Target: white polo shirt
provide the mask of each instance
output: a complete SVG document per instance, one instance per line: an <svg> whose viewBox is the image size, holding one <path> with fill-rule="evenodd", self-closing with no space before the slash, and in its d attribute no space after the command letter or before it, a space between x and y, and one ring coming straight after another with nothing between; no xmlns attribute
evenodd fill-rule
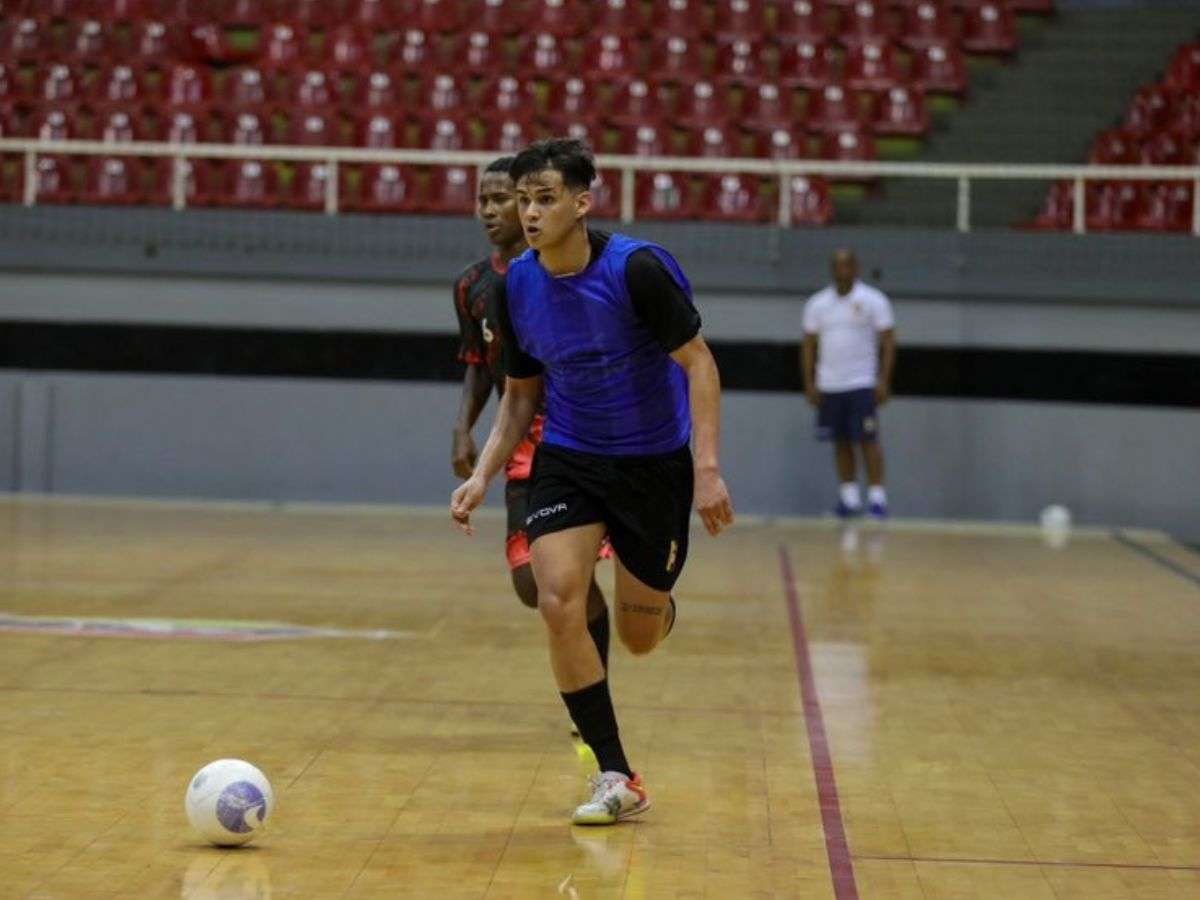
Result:
<svg viewBox="0 0 1200 900"><path fill-rule="evenodd" d="M817 389L822 392L840 392L875 387L878 373L878 332L894 328L892 306L883 292L856 280L847 296L840 296L832 285L815 294L806 301L803 316L804 333L818 335Z"/></svg>

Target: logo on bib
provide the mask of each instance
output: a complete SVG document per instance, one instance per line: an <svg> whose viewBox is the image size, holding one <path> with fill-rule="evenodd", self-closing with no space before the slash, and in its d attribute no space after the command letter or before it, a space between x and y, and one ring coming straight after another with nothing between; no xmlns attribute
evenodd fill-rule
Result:
<svg viewBox="0 0 1200 900"><path fill-rule="evenodd" d="M526 526L528 526L537 520L568 511L568 506L566 502L561 502L557 504L539 509L528 516L525 521Z"/></svg>
<svg viewBox="0 0 1200 900"><path fill-rule="evenodd" d="M672 540L670 544L668 557L666 564L666 572L672 572L677 558L678 547L678 543L676 540Z"/></svg>

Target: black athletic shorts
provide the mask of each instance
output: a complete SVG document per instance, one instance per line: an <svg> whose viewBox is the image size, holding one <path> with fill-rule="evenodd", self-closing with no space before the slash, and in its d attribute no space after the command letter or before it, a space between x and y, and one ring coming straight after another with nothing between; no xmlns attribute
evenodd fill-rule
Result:
<svg viewBox="0 0 1200 900"><path fill-rule="evenodd" d="M687 556L689 523L694 489L693 459L689 445L668 454L643 456L609 456L586 453L543 443L535 456L525 529L531 546L542 535L598 522L606 524L612 547L622 564L639 580L656 590L669 591L677 580Z"/></svg>

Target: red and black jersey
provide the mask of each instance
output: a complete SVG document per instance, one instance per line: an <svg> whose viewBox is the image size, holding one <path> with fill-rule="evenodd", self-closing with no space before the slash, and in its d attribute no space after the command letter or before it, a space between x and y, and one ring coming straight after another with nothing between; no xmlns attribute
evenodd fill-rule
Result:
<svg viewBox="0 0 1200 900"><path fill-rule="evenodd" d="M507 265L494 254L469 266L457 279L454 286L454 302L459 325L461 343L458 358L467 365L486 365L499 394L503 392L505 377L501 332L496 323L497 305L503 294Z"/></svg>

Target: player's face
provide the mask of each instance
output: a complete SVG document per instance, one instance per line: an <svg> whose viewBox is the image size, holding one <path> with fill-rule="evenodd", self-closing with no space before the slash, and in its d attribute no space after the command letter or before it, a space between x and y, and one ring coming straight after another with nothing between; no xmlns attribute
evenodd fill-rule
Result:
<svg viewBox="0 0 1200 900"><path fill-rule="evenodd" d="M490 242L497 247L511 246L522 240L522 227L517 211L515 187L510 177L504 172L491 172L485 173L480 181L477 199L477 215L484 227Z"/></svg>
<svg viewBox="0 0 1200 900"><path fill-rule="evenodd" d="M858 275L856 259L852 253L840 251L833 256L832 269L833 277L839 293L846 294L850 289Z"/></svg>
<svg viewBox="0 0 1200 900"><path fill-rule="evenodd" d="M590 207L590 192L572 190L564 186L561 173L551 168L521 177L516 188L518 210L526 241L535 250L554 246L566 237L585 215Z"/></svg>

